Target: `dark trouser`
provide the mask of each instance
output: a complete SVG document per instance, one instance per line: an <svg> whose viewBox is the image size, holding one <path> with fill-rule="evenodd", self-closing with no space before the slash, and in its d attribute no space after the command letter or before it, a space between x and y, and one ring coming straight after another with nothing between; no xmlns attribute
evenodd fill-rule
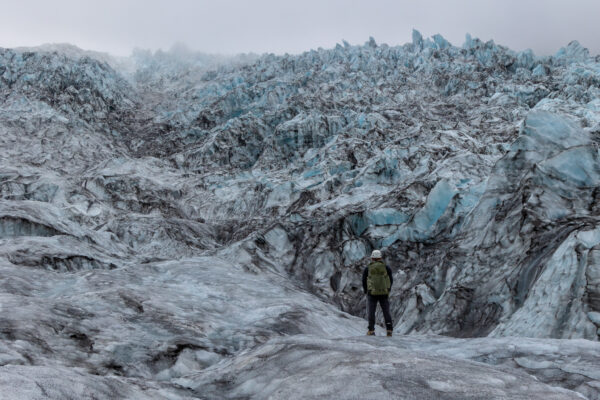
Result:
<svg viewBox="0 0 600 400"><path fill-rule="evenodd" d="M377 304L378 303L380 304L384 317L387 330L393 330L393 325L392 318L390 312L389 302L388 295L371 295L367 295L368 319L368 329L372 331L375 326L375 315Z"/></svg>

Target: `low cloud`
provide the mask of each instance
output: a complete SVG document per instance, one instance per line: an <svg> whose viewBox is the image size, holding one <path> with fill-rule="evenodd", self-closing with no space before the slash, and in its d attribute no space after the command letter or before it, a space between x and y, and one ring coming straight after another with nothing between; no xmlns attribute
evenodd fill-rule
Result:
<svg viewBox="0 0 600 400"><path fill-rule="evenodd" d="M246 52L297 53L319 47L329 48L344 40L359 45L372 36L379 42L395 45L410 41L412 28L419 29L426 37L439 32L455 45L461 45L467 32L484 40L492 40L517 50L531 48L538 54L551 54L572 40L578 40L594 54L600 53L600 25L596 20L600 12L600 2L584 0L576 1L491 0L487 1L461 0L450 2L443 0L402 1L380 0L363 1L341 0L292 2L277 0L232 1L180 0L106 0L102 2L87 2L64 0L50 2L29 0L4 4L0 18L0 47L32 46L50 42L69 42L84 48L105 51L120 55L129 55L133 48L168 49L175 43L183 43L192 49L212 53L232 54Z"/></svg>

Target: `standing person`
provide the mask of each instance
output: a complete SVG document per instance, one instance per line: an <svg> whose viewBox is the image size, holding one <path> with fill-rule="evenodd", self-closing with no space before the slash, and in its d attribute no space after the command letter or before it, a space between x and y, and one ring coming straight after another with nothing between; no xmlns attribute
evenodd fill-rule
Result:
<svg viewBox="0 0 600 400"><path fill-rule="evenodd" d="M393 278L391 269L383 263L381 251L375 249L371 255L371 261L368 266L364 269L362 280L364 293L367 294L368 316L368 330L367 335L375 335L374 326L375 328L375 313L378 302L383 312L387 331L387 336L392 336L393 326L392 318L390 313L389 300L389 295L393 282Z"/></svg>

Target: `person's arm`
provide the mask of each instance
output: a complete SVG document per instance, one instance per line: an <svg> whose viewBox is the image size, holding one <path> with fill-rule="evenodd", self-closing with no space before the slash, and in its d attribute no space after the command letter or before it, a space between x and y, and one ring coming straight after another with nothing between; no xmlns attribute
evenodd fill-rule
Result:
<svg viewBox="0 0 600 400"><path fill-rule="evenodd" d="M363 288L364 293L367 294L367 285L368 271L368 267L364 269L362 278Z"/></svg>
<svg viewBox="0 0 600 400"><path fill-rule="evenodd" d="M393 275L391 270L389 266L386 265L386 269L390 280L390 290L393 284Z"/></svg>

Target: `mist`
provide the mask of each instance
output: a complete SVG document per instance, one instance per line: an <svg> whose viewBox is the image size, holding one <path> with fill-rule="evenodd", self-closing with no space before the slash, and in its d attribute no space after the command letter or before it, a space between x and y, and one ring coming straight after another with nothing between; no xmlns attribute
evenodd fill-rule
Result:
<svg viewBox="0 0 600 400"><path fill-rule="evenodd" d="M533 49L538 55L550 55L573 40L577 40L594 54L600 53L600 27L595 19L600 13L600 3L592 0L564 1L503 0L479 1L460 0L451 2L438 0L408 1L377 0L371 1L345 1L341 0L290 2L271 0L252 1L158 0L110 0L99 2L29 0L4 4L0 20L0 47L36 46L45 43L70 43L86 49L103 51L122 56L129 55L134 48L168 49L178 42L196 51L224 54L249 53L298 53L319 47L330 48L344 40L354 44L363 44L371 35L380 43L396 45L408 42L413 28L418 29L425 37L440 33L454 45L462 45L466 32L485 41L492 39L515 50Z"/></svg>

